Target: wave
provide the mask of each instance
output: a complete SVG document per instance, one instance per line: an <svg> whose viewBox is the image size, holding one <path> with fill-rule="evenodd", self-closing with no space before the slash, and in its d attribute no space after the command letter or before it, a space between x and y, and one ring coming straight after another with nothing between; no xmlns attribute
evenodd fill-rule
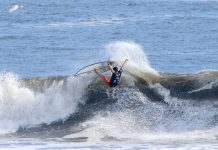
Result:
<svg viewBox="0 0 218 150"><path fill-rule="evenodd" d="M188 19L193 18L197 19L202 18L208 18L217 19L217 15L211 14L196 14L192 15L182 14L163 14L159 15L148 15L133 17L123 16L125 17L119 17L101 18L95 18L85 19L63 22L52 22L45 24L39 24L33 25L33 27L38 28L70 28L85 27L104 26L119 24L135 22L144 22L145 20L150 21L157 19L159 20L178 19L182 19L186 18ZM23 8L23 6L22 5L18 7L18 5L16 5L16 9L15 11L19 8Z"/></svg>
<svg viewBox="0 0 218 150"><path fill-rule="evenodd" d="M32 126L38 125L44 123L48 124L56 120L65 118L76 111L78 103L83 103L82 94L84 92L82 87L87 85L83 84L78 88L79 79L75 78L67 78L65 82L62 77L46 78L40 78L28 79L22 80L10 73L7 73L0 76L0 113L0 120L1 124L0 126L1 132L16 131L19 127L27 125ZM87 80L87 84L89 83Z"/></svg>
<svg viewBox="0 0 218 150"><path fill-rule="evenodd" d="M0 112L1 131L7 131L14 132L18 130L22 132L32 128L31 132L40 129L44 126L47 129L63 126L65 129L67 125L71 126L88 120L106 108L110 112L116 112L121 110L126 111L138 109L145 106L146 103L163 106L180 105L182 106L189 104L191 108L202 103L208 105L215 110L212 117L216 118L213 123L218 124L217 116L218 96L217 92L218 88L217 80L218 76L218 71L209 71L196 74L176 75L178 74L162 74L158 75L150 74L152 78L147 74L145 75L133 74L127 71L123 75L119 87L114 89L108 89L104 84L102 80L94 77L95 76L85 77L62 76L56 77L43 77L20 79L11 74L7 74L1 75L0 94ZM160 111L155 109L156 113Z"/></svg>
<svg viewBox="0 0 218 150"><path fill-rule="evenodd" d="M0 128L1 134L10 133L16 136L29 137L59 137L67 139L82 138L89 140L123 140L127 139L148 140L153 140L174 139L196 139L200 140L204 139L216 140L218 123L218 83L218 71L206 71L193 74L175 74L156 72L150 65L141 47L134 43L130 42L117 42L107 45L105 53L115 61L120 62L126 57L130 60L127 65L121 79L119 86L115 88L110 88L106 87L102 80L98 78L93 74L86 76L77 77L71 76L36 77L21 79L10 73L4 73L0 75Z"/></svg>
<svg viewBox="0 0 218 150"><path fill-rule="evenodd" d="M76 21L68 22L57 22L41 25L36 25L33 27L40 28L69 28L73 27L90 26L102 26L115 24L119 24L123 22L123 20L118 18L101 19L96 18L92 18L92 19Z"/></svg>

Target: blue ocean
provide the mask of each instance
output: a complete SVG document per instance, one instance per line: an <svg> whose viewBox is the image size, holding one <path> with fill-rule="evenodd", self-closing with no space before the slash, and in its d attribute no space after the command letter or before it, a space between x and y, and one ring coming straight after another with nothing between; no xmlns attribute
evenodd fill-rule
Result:
<svg viewBox="0 0 218 150"><path fill-rule="evenodd" d="M48 1L42 0L33 1L27 0L1 0L0 5L0 149L46 150L55 149L126 149L166 149L188 149L218 149L218 0L100 0L52 0ZM125 66L118 86L114 88L107 87L102 79L97 76L93 71L78 76L74 76L78 70L91 64L109 60L116 62L119 67L125 59L129 60ZM100 70L104 75L111 76L110 72L106 70Z"/></svg>

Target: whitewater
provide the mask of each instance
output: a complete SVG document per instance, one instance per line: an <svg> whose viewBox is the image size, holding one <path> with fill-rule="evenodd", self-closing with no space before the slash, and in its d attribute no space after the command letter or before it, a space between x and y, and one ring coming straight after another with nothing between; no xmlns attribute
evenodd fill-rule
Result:
<svg viewBox="0 0 218 150"><path fill-rule="evenodd" d="M33 77L21 79L15 75L10 73L5 73L1 74L0 94L1 99L0 112L0 119L1 123L0 127L2 136L17 138L43 138L53 139L60 138L64 141L87 141L88 143L105 141L108 142L136 142L161 143L167 141L184 143L193 141L217 143L217 124L218 104L217 85L218 72L214 71L207 71L194 74L175 74L159 73L150 67L145 54L139 45L131 42L116 42L107 45L105 51L112 60L119 62L126 58L130 59L123 74L120 85L116 88L112 89L107 88L102 81L93 74L89 75L84 75L80 77L68 76L40 77Z"/></svg>
<svg viewBox="0 0 218 150"><path fill-rule="evenodd" d="M218 67L217 60L218 45L216 41L218 37L217 18L217 1L180 0L175 2L170 0L164 1L101 1L63 1L56 0L47 2L41 1L30 2L26 0L22 0L15 3L6 0L1 3L0 28L4 31L0 33L0 149L147 149L218 149ZM124 69L119 85L115 88L108 88L101 79L96 76L93 72L79 76L73 76L79 69L87 65L108 59L114 61L120 65L125 59L129 60ZM103 72L110 77L110 71Z"/></svg>

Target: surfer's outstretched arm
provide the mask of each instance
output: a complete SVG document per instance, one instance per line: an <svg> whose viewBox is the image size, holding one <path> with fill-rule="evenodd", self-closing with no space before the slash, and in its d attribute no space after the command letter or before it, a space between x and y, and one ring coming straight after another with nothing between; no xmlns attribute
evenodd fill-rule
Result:
<svg viewBox="0 0 218 150"><path fill-rule="evenodd" d="M122 70L124 66L128 60L129 59L125 59L125 60L122 65L121 68Z"/></svg>
<svg viewBox="0 0 218 150"><path fill-rule="evenodd" d="M111 72L114 73L112 66L109 64L108 67Z"/></svg>
<svg viewBox="0 0 218 150"><path fill-rule="evenodd" d="M112 66L110 65L111 61L109 59L108 61L108 68L113 74L114 72Z"/></svg>

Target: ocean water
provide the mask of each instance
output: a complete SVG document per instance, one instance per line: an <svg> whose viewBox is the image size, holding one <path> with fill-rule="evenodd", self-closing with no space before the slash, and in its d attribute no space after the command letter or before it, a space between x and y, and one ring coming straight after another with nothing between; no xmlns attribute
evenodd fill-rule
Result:
<svg viewBox="0 0 218 150"><path fill-rule="evenodd" d="M218 149L218 36L218 1L214 0L92 0L52 0L48 1L40 0L35 1L23 0L1 0L0 7L0 149L111 149ZM72 76L81 68L93 63L110 59L120 64L127 57L129 60L124 70L119 87L111 89L106 87L103 82L92 73L77 77ZM109 76L109 72L104 72Z"/></svg>

